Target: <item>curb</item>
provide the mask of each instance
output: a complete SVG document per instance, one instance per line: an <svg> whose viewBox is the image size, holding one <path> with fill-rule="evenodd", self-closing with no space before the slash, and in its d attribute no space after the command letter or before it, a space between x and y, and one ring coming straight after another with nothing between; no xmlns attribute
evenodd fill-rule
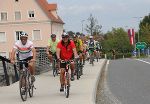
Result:
<svg viewBox="0 0 150 104"><path fill-rule="evenodd" d="M95 85L93 89L92 98L92 104L96 104L96 97L98 84L101 76L101 72L103 68L104 69L106 65L107 61L107 59L103 59L105 60L103 61L101 69L99 71L97 77L96 75L96 80L94 85Z"/></svg>

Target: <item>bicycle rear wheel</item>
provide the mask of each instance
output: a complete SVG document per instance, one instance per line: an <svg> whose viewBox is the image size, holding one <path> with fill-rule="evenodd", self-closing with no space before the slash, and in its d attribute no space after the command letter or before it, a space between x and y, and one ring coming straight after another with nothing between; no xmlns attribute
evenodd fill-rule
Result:
<svg viewBox="0 0 150 104"><path fill-rule="evenodd" d="M21 75L20 78L19 84L20 94L22 101L26 101L27 99L27 80L25 75Z"/></svg>

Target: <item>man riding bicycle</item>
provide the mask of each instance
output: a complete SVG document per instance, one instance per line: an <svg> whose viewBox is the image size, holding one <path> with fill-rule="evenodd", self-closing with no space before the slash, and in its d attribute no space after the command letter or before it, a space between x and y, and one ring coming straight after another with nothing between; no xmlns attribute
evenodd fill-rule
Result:
<svg viewBox="0 0 150 104"><path fill-rule="evenodd" d="M29 61L29 63L26 63L25 66L29 69L32 76L31 77L32 82L36 81L35 80L35 76L34 78L35 72L35 66L34 68L36 56L36 51L33 45L33 41L32 43L29 39L28 41L28 34L24 32L23 31L20 35L20 40L17 41L13 47L11 54L11 63L14 64L15 64L15 54L18 53L19 59L21 61ZM22 63L21 65L20 63L20 69L24 68L23 67Z"/></svg>
<svg viewBox="0 0 150 104"><path fill-rule="evenodd" d="M95 39L94 41L93 36L90 36L88 42L88 46L90 58L92 55L94 57L96 55L95 44ZM91 61L90 62L91 64Z"/></svg>
<svg viewBox="0 0 150 104"><path fill-rule="evenodd" d="M56 58L56 49L58 42L57 38L56 40L56 35L55 34L51 34L51 38L48 40L48 44L46 52L50 61L52 62L52 55L55 55Z"/></svg>
<svg viewBox="0 0 150 104"><path fill-rule="evenodd" d="M73 42L74 41L76 48L78 54L80 59L80 63L82 63L83 59L83 53L82 55L83 51L83 45L82 41L76 33L74 36Z"/></svg>
<svg viewBox="0 0 150 104"><path fill-rule="evenodd" d="M61 60L72 60L74 55L75 58L76 57L78 57L75 45L73 41L69 39L69 35L68 34L64 32L62 35L62 40L58 43L56 53L58 59ZM64 91L64 76L65 70L64 70L66 66L66 64L62 63L60 63L60 85L61 83L60 91ZM71 62L70 69L71 67L71 79L73 82L74 78L74 69L75 67L74 62Z"/></svg>

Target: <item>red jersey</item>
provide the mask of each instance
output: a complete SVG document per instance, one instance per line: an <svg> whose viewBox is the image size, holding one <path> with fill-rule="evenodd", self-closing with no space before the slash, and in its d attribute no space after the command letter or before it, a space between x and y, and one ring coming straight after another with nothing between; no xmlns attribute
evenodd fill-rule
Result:
<svg viewBox="0 0 150 104"><path fill-rule="evenodd" d="M71 39L66 47L65 45L64 45L62 41L62 40L57 44L57 48L61 49L60 50L60 58L63 60L70 60L73 56L73 50L75 47L75 45L73 41Z"/></svg>

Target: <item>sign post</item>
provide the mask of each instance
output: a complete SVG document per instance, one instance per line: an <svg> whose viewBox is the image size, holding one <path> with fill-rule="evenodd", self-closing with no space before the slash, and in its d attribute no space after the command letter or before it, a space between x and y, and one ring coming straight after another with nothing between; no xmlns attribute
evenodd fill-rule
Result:
<svg viewBox="0 0 150 104"><path fill-rule="evenodd" d="M141 48L143 51L144 47L145 49L147 45L145 42L137 42L136 45L136 47L139 51L139 53ZM140 58L140 55L139 56Z"/></svg>

